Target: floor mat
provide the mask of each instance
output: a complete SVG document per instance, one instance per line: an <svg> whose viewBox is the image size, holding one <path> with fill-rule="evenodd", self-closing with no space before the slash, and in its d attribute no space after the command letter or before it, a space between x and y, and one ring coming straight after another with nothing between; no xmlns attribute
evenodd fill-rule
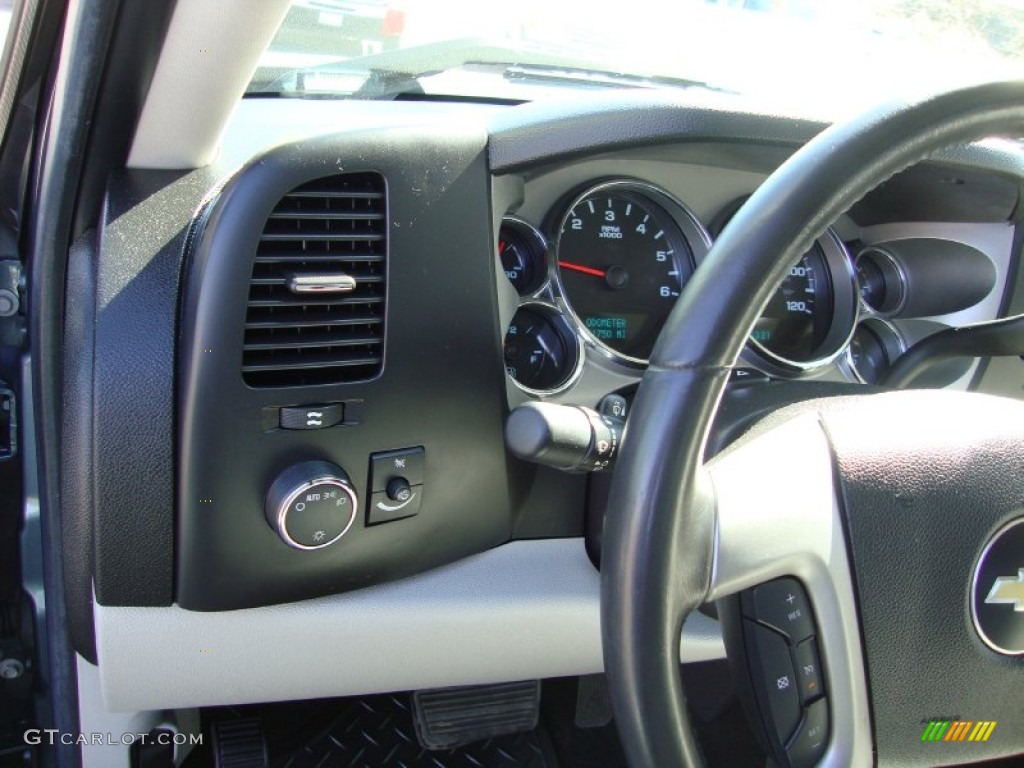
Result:
<svg viewBox="0 0 1024 768"><path fill-rule="evenodd" d="M306 711L301 703L294 705L268 705L257 708L241 707L221 710L215 717L260 717L265 725L271 768L559 768L544 734L538 731L499 737L452 750L434 751L423 749L417 741L408 694L370 696L357 699L340 700L332 707L320 701L318 709ZM197 762L188 761L189 768L199 768L202 758L197 755Z"/></svg>

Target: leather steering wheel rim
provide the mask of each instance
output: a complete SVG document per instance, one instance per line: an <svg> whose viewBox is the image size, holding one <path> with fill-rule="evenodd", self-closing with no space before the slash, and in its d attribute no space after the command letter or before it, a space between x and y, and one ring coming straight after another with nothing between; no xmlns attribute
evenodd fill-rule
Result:
<svg viewBox="0 0 1024 768"><path fill-rule="evenodd" d="M986 84L947 93L914 104L885 107L824 131L790 158L759 187L730 222L676 304L662 332L636 398L614 475L603 540L601 575L601 616L604 660L617 725L629 763L635 768L703 765L687 710L679 670L679 644L683 621L707 598L713 561L715 509L703 465L704 446L724 387L758 315L789 269L832 222L874 187L941 149L995 135L1024 135L1024 82Z"/></svg>

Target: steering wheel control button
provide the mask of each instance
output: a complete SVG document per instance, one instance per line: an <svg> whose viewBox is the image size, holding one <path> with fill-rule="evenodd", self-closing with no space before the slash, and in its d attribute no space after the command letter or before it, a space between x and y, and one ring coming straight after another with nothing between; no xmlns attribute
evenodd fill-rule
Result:
<svg viewBox="0 0 1024 768"><path fill-rule="evenodd" d="M793 649L793 661L800 694L801 701L806 704L819 698L823 695L824 691L823 681L816 641L810 638Z"/></svg>
<svg viewBox="0 0 1024 768"><path fill-rule="evenodd" d="M402 478L411 486L422 485L424 481L425 451L424 447L413 447L372 454L370 458L370 488L374 493L389 490L389 484L392 479Z"/></svg>
<svg viewBox="0 0 1024 768"><path fill-rule="evenodd" d="M745 611L747 616L778 630L787 636L793 644L797 644L815 634L813 617L804 588L793 578L781 578L754 588L752 593L744 593Z"/></svg>
<svg viewBox="0 0 1024 768"><path fill-rule="evenodd" d="M817 764L823 753L827 744L829 728L829 718L827 700L823 698L807 707L804 718L792 742L787 749L791 768L809 768Z"/></svg>
<svg viewBox="0 0 1024 768"><path fill-rule="evenodd" d="M971 589L971 611L975 628L981 638L990 648L999 653L1012 656L1024 655L1024 517L1002 527L987 543L976 564Z"/></svg>
<svg viewBox="0 0 1024 768"><path fill-rule="evenodd" d="M397 483L389 485L389 490L373 493L371 497L367 513L367 525L376 525L410 517L419 513L423 494L423 486L410 486L406 483L399 487ZM390 489L393 485L398 492L397 496L405 498L392 499Z"/></svg>
<svg viewBox="0 0 1024 768"><path fill-rule="evenodd" d="M307 550L321 549L338 541L351 527L356 517L358 505L357 497L345 472L329 462L313 461L296 465L283 472L272 484L266 496L265 512L268 522L286 544L296 549Z"/></svg>
<svg viewBox="0 0 1024 768"><path fill-rule="evenodd" d="M793 733L800 719L801 711L798 679L790 655L789 647L784 637L772 630L749 621L747 625L751 659L754 667L755 684L760 683L764 705L762 709L770 731L774 731L779 743L786 744Z"/></svg>
<svg viewBox="0 0 1024 768"><path fill-rule="evenodd" d="M338 425L345 420L345 409L342 403L327 405L317 405L281 408L280 415L280 428L288 430L311 430L322 429Z"/></svg>

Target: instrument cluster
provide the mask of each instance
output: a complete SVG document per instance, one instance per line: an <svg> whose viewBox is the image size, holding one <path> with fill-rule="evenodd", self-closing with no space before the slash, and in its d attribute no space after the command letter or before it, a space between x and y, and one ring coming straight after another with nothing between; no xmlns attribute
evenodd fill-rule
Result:
<svg viewBox="0 0 1024 768"><path fill-rule="evenodd" d="M511 215L501 223L497 246L504 272L520 296L520 305L504 340L506 371L518 387L533 396L554 395L571 387L580 376L587 357L622 370L639 372L646 366L660 332L674 304L712 245L713 235L685 205L662 188L636 180L619 179L591 184L562 199L538 226ZM880 356L873 339L878 329L866 328L855 337L858 318L866 302L891 303L886 286L898 283L887 264L878 264L867 253L855 262L840 237L830 228L796 264L768 302L748 341L744 362L777 377L805 376L837 363L849 378L860 381L880 376L878 369L889 361L889 343ZM737 200L716 217L720 229L743 200Z"/></svg>

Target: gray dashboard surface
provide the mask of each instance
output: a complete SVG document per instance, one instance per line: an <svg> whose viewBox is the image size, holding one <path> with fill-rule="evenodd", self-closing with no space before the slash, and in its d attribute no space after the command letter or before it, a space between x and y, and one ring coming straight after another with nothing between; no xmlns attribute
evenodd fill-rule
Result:
<svg viewBox="0 0 1024 768"><path fill-rule="evenodd" d="M587 557L581 540L515 542L412 578L341 595L276 606L214 613L188 611L175 607L96 607L100 670L106 703L113 710L148 709L309 698L596 673L603 668L599 616L599 575ZM683 631L681 660L701 661L725 656L716 622L697 613Z"/></svg>

